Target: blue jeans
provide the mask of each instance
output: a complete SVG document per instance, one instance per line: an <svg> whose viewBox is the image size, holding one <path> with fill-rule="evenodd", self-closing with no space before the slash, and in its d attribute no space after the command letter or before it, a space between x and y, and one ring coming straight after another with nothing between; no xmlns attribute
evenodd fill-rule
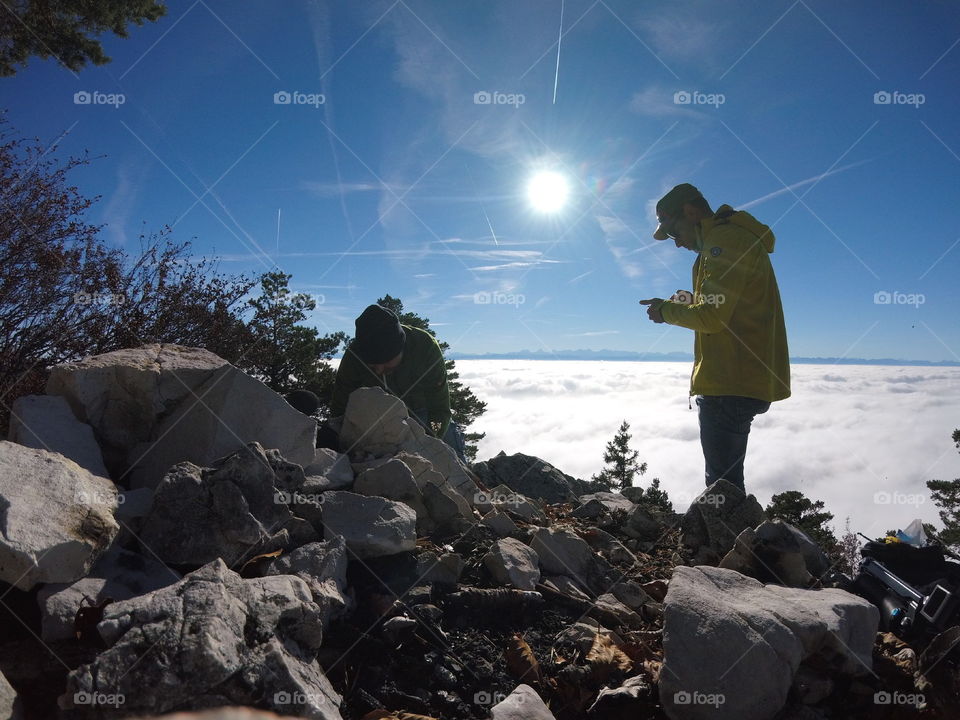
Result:
<svg viewBox="0 0 960 720"><path fill-rule="evenodd" d="M705 478L707 487L722 478L744 490L744 461L751 424L755 416L766 412L770 406L769 402L747 397L727 396L697 396L696 401L698 406L701 443L705 461Z"/></svg>

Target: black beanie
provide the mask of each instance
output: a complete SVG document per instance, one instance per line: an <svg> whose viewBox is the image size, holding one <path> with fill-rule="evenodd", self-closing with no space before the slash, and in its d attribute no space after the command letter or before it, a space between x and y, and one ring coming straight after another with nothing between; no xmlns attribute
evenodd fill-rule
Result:
<svg viewBox="0 0 960 720"><path fill-rule="evenodd" d="M356 334L350 348L364 363L377 364L387 363L403 351L405 340L405 333L396 315L385 307L375 304L367 307L356 320Z"/></svg>

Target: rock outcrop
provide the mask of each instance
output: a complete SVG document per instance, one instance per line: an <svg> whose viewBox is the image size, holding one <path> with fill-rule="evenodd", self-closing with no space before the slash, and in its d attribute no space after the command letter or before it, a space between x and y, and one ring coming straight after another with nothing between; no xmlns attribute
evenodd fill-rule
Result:
<svg viewBox="0 0 960 720"><path fill-rule="evenodd" d="M682 543L693 553L692 565L716 565L733 547L737 537L744 529L755 527L766 519L759 503L753 495L747 495L740 489L722 478L709 487L692 502L681 522Z"/></svg>
<svg viewBox="0 0 960 720"><path fill-rule="evenodd" d="M83 665L68 675L67 690L59 702L76 718L121 718L138 714L223 705L255 705L314 720L340 720L340 700L313 657L323 638L322 610L313 602L308 584L296 576L280 575L244 580L218 559L191 573L173 586L108 606L98 628L108 647L91 663Z"/></svg>
<svg viewBox="0 0 960 720"><path fill-rule="evenodd" d="M761 720L772 718L783 708L795 676L802 663L809 662L838 674L856 676L868 674L873 666L871 654L880 614L875 606L863 599L839 589L803 590L763 584L729 569L706 567L676 567L664 605L664 666L660 675L659 694L666 714L678 720L716 719Z"/></svg>
<svg viewBox="0 0 960 720"><path fill-rule="evenodd" d="M307 520L291 512L291 507L298 507L296 491L302 488L306 479L300 466L285 461L276 451L266 451L257 443L251 443L239 451L216 462L210 468L202 468L187 462L172 467L156 490L153 505L143 524L140 537L145 547L167 564L197 566L221 557L231 567L260 553L292 548L319 539L319 533Z"/></svg>
<svg viewBox="0 0 960 720"><path fill-rule="evenodd" d="M39 583L73 582L86 575L99 556L110 546L120 529L113 515L118 505L118 491L110 479L94 475L61 454L27 447L7 441L0 441L0 580L27 591Z"/></svg>

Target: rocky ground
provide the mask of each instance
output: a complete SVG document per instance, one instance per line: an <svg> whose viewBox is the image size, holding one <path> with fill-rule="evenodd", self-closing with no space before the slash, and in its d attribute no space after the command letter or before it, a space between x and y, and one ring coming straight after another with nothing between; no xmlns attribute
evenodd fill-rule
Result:
<svg viewBox="0 0 960 720"><path fill-rule="evenodd" d="M317 720L450 720L699 719L954 718L960 693L960 626L909 644L878 629L878 608L845 590L820 549L794 527L766 519L756 499L719 480L681 516L637 505L636 488L606 494L530 455L500 455L466 469L445 445L425 435L397 400L375 389L352 395L341 434L349 454L312 449L312 437L294 410L214 356L190 349L150 346L96 358L54 372L46 395L18 400L15 442L0 441L0 720L132 718L213 708L243 706L271 712L222 711L207 720L295 717ZM223 381L242 397L208 391ZM183 443L160 442L174 430ZM266 450L255 438L274 438ZM144 454L156 442L162 453Z"/></svg>

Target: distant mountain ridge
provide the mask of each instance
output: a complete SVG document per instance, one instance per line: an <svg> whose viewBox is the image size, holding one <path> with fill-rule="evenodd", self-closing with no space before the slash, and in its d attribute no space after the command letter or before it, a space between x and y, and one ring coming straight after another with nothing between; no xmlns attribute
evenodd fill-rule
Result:
<svg viewBox="0 0 960 720"><path fill-rule="evenodd" d="M552 351L524 350L502 353L475 353L447 352L447 358L455 360L479 359L492 360L572 360L668 362L693 361L692 353L680 352L656 353L614 350L564 350ZM933 361L884 358L878 359L821 357L790 357L790 363L797 364L875 365L946 367L960 367L960 361Z"/></svg>

